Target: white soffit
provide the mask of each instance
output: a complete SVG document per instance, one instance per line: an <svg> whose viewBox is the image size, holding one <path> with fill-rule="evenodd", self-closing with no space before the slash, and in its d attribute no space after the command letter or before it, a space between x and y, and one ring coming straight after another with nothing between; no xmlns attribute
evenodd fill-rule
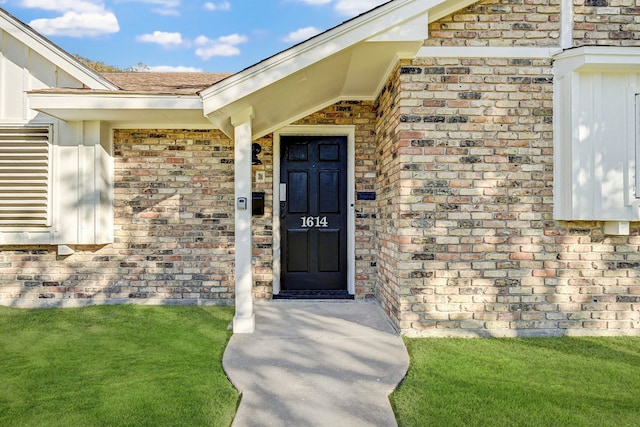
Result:
<svg viewBox="0 0 640 427"><path fill-rule="evenodd" d="M204 113L215 125L228 135L232 135L233 130L228 118L237 112L252 106L256 113L253 122L253 138L262 136L305 115L343 99L362 100L372 100L376 97L398 59L414 57L428 36L428 25L432 20L432 9L437 17L443 17L475 2L471 0L397 0L390 2L251 67L212 86L200 93L203 99Z"/></svg>
<svg viewBox="0 0 640 427"><path fill-rule="evenodd" d="M110 90L118 90L118 87L112 84L98 73L92 70L81 63L72 56L45 38L25 24L4 10L0 8L0 28L58 67L91 89Z"/></svg>

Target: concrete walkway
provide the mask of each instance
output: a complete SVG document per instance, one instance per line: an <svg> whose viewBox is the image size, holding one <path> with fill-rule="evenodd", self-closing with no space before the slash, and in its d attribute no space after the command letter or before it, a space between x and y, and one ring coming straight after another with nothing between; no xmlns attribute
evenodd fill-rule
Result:
<svg viewBox="0 0 640 427"><path fill-rule="evenodd" d="M406 347L377 304L367 302L295 301L282 300L256 303L256 333L247 335L235 334L227 347L223 360L224 369L232 382L243 395L233 427L272 426L329 426L334 427L397 426L388 397L405 375L409 362Z"/></svg>

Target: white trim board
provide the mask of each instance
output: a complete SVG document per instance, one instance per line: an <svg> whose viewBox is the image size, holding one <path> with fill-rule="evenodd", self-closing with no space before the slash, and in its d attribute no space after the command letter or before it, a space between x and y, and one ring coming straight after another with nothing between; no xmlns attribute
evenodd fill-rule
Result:
<svg viewBox="0 0 640 427"><path fill-rule="evenodd" d="M573 23L574 17L573 0L562 0L561 9L561 45L563 49L569 49L573 47Z"/></svg>
<svg viewBox="0 0 640 427"><path fill-rule="evenodd" d="M509 58L549 58L562 51L560 47L464 47L427 46L420 48L416 56L418 58L434 57L447 58L484 58L488 57Z"/></svg>
<svg viewBox="0 0 640 427"><path fill-rule="evenodd" d="M347 137L347 180L347 210L348 214L347 221L347 251L348 255L347 266L347 289L349 293L355 295L355 126L349 125L328 125L324 126L292 125L280 129L273 134L273 294L277 295L280 291L281 266L280 205L280 136L285 135L343 136Z"/></svg>

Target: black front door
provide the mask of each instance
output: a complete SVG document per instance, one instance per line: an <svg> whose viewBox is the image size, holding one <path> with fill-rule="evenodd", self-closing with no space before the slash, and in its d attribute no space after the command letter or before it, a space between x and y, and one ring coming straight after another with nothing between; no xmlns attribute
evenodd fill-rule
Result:
<svg viewBox="0 0 640 427"><path fill-rule="evenodd" d="M347 137L291 136L281 136L281 143L281 273L281 287L283 291L347 291L347 175L346 171L347 157Z"/></svg>

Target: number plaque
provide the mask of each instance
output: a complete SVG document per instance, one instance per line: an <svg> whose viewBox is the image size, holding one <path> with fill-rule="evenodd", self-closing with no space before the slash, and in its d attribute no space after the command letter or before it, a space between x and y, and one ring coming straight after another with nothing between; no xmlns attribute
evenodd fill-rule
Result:
<svg viewBox="0 0 640 427"><path fill-rule="evenodd" d="M322 217L316 216L301 216L301 228L328 228L328 220L326 216Z"/></svg>

